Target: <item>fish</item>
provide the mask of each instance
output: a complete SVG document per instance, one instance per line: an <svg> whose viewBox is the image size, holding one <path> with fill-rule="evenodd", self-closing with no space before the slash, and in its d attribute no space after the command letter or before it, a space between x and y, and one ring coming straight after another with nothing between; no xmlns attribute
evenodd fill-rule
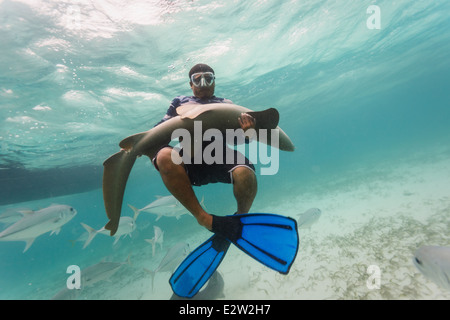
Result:
<svg viewBox="0 0 450 320"><path fill-rule="evenodd" d="M223 292L224 286L224 281L222 275L216 270L208 281L206 287L199 292L192 298L188 298L180 297L173 293L170 300L213 300L225 297Z"/></svg>
<svg viewBox="0 0 450 320"><path fill-rule="evenodd" d="M178 220L181 216L185 214L189 214L189 213L174 196L170 195L168 196L157 196L157 200L154 201L144 207L139 209L129 204L128 205L133 211L136 217L142 212L151 213L157 215L156 222L162 217L174 217ZM204 200L202 197L201 205L203 205Z"/></svg>
<svg viewBox="0 0 450 320"><path fill-rule="evenodd" d="M87 267L81 271L81 288L89 287L92 286L98 282L110 279L122 266L126 264L131 265L130 259L129 255L126 262L114 262L102 261L94 265Z"/></svg>
<svg viewBox="0 0 450 320"><path fill-rule="evenodd" d="M117 243L122 236L126 237L128 234L129 238L136 228L135 219L131 217L125 216L120 218L117 232L114 236L115 239L113 245ZM85 239L85 244L84 242L83 249L85 249L89 245L97 234L109 235L109 231L102 227L101 229L97 230L84 223L80 223L85 229L88 232L87 239L85 235L83 235L78 239Z"/></svg>
<svg viewBox="0 0 450 320"><path fill-rule="evenodd" d="M153 238L151 239L146 239L144 240L152 244L152 256L156 255L155 254L155 247L158 242L162 251L162 245L163 241L164 231L162 231L162 229L157 226L154 226L154 232L155 234Z"/></svg>
<svg viewBox="0 0 450 320"><path fill-rule="evenodd" d="M175 269L184 259L190 252L189 244L183 242L179 242L169 249L157 268L153 271L145 268L143 269L151 275L152 283L152 291L153 289L154 278L157 272L173 272Z"/></svg>
<svg viewBox="0 0 450 320"><path fill-rule="evenodd" d="M445 289L450 290L450 247L438 246L422 246L416 250L413 258L413 262L417 269L426 277L441 287Z"/></svg>
<svg viewBox="0 0 450 320"><path fill-rule="evenodd" d="M23 253L27 251L37 237L50 231L50 235L55 234L59 234L61 227L70 221L78 212L73 207L66 205L59 205L55 204L37 211L21 211L23 217L19 220L1 232L0 233L0 241L25 241L26 243Z"/></svg>
<svg viewBox="0 0 450 320"><path fill-rule="evenodd" d="M50 300L75 300L83 290L87 287L91 287L98 282L110 279L122 266L126 264L131 265L130 256L128 256L127 261L123 262L108 262L103 260L98 263L85 268L81 270L81 284L80 289L68 289L66 286L53 296Z"/></svg>
<svg viewBox="0 0 450 320"><path fill-rule="evenodd" d="M321 210L317 208L311 208L301 214L297 222L298 228L299 229L304 229L309 228L318 221L321 215Z"/></svg>
<svg viewBox="0 0 450 320"><path fill-rule="evenodd" d="M204 131L214 128L223 133L228 129L240 129L241 125L238 120L242 113L248 113L257 120L255 130L264 129L272 129L267 131L267 136L258 134L256 138L267 144L272 143L281 150L294 151L294 145L288 136L278 127L279 117L278 111L273 108L258 112L237 105L225 103L218 103L192 106L192 105L177 108L178 115L145 132L135 134L124 139L119 144L121 150L104 161L103 182L102 181L103 196L106 214L109 220L104 228L110 231L112 237L117 230L122 208L123 199L127 180L137 158L143 155L153 158L163 145L168 144L172 139L172 132L177 129L186 129L192 134L194 130L194 122L202 120L202 127ZM274 130L279 139L271 139L272 130Z"/></svg>

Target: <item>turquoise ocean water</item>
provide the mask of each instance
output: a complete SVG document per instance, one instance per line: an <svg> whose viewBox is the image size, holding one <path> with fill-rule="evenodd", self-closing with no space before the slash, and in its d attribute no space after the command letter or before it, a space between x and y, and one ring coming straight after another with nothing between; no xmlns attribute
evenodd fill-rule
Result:
<svg viewBox="0 0 450 320"><path fill-rule="evenodd" d="M273 176L261 176L254 211L284 214L296 218L312 206L322 209L321 219L309 230L301 230L299 255L287 279L263 268L240 277L250 284L246 290L232 285L233 259L224 259L224 297L230 299L328 299L394 299L449 298L449 292L433 284L416 270L410 261L415 248L426 244L449 246L450 210L449 160L450 152L450 2L446 0L428 1L318 1L280 1L138 0L134 1L82 0L0 0L0 213L22 209L38 210L57 203L73 206L79 213L55 235L41 234L24 254L25 243L0 241L0 299L50 299L66 284L68 265L78 265L83 269L102 260L124 262L129 255L131 263L123 266L107 281L100 281L92 288L85 288L78 299L169 299L168 272L158 274L153 292L147 269L156 269L168 248L183 240L193 248L209 236L190 216L159 219L143 212L136 221L136 231L113 246L114 239L99 234L85 250L77 239L85 232L81 222L99 230L107 221L101 192L102 161L119 150L118 141L132 134L147 130L162 118L174 96L191 94L187 73L195 63L208 63L216 71L216 95L257 111L275 106L280 112L280 125L297 147L293 153L280 152L279 172ZM139 158L131 174L124 199L123 215L133 215L126 203L140 208L168 193L148 159ZM212 185L194 189L210 212L229 215L235 211L235 202L229 185ZM365 267L378 263L382 272L381 289L367 289ZM154 224L164 230L164 246L153 258L151 247L144 239L152 239ZM260 268L247 258L248 268ZM357 223L352 217L367 217ZM240 258L244 253L230 252Z"/></svg>

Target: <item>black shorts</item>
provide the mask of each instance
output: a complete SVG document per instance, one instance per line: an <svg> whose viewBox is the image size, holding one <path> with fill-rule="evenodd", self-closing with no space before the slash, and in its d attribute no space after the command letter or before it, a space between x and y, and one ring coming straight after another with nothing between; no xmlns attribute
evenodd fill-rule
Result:
<svg viewBox="0 0 450 320"><path fill-rule="evenodd" d="M200 186L212 183L225 183L229 184L232 183L232 173L235 168L243 166L248 168L255 172L255 166L244 156L239 151L227 148L228 150L234 153L234 163L227 163L224 160L222 164L213 163L213 164L200 163L202 164L184 164L184 167L193 186ZM156 161L158 154L151 160L157 170L159 170ZM238 163L238 159L243 159L243 162ZM168 145L164 147L174 148Z"/></svg>

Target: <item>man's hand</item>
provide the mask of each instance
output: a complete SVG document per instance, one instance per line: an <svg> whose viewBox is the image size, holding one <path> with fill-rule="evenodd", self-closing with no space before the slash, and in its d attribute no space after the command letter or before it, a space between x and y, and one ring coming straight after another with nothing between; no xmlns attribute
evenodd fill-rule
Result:
<svg viewBox="0 0 450 320"><path fill-rule="evenodd" d="M249 129L255 129L256 123L256 119L255 119L250 115L246 113L242 113L241 115L242 116L238 118L241 128L245 131L244 132Z"/></svg>

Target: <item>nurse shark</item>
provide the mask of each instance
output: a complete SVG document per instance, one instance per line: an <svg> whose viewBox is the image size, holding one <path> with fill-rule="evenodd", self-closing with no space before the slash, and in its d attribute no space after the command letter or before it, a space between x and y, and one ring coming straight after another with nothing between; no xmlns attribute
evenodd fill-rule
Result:
<svg viewBox="0 0 450 320"><path fill-rule="evenodd" d="M232 104L218 103L219 104L187 105L177 108L178 115L145 132L140 133L127 137L119 143L121 150L107 159L104 163L103 184L103 194L105 209L109 222L105 225L105 229L110 230L111 237L116 233L121 212L124 193L129 175L137 158L144 155L152 159L163 145L167 145L173 139L172 134L176 129L185 129L193 134L195 122L202 121L202 130L215 129L225 134L226 130L233 129L237 130L241 128L238 118L243 113L248 113L256 119L256 139L260 142L270 145L284 151L294 151L295 147L290 139L278 125L279 117L278 111L273 108L262 111L256 112L244 107ZM266 135L260 133L262 129L266 129ZM271 139L273 133L278 139Z"/></svg>

